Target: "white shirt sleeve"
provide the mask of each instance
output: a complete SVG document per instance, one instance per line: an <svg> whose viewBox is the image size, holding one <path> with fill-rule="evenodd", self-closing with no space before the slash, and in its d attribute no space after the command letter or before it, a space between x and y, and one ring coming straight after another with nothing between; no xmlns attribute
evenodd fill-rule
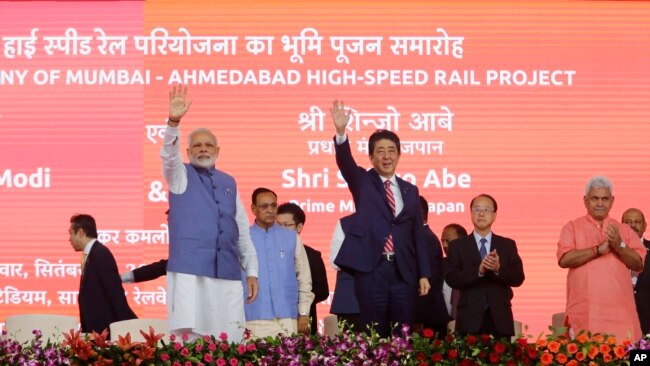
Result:
<svg viewBox="0 0 650 366"><path fill-rule="evenodd" d="M249 224L245 209L238 193L236 200L236 217L235 217L239 232L238 242L239 258L247 277L258 277L258 263L256 251L250 235Z"/></svg>
<svg viewBox="0 0 650 366"><path fill-rule="evenodd" d="M338 271L341 269L333 263L336 258L343 242L345 235L342 228L340 220L338 220L335 228L331 242L330 253L330 263L333 269Z"/></svg>
<svg viewBox="0 0 650 366"><path fill-rule="evenodd" d="M187 188L188 181L186 168L183 163L180 151L180 131L178 127L172 127L168 125L166 128L163 140L163 145L160 154L163 164L163 175L168 185L169 190L171 193L180 194L184 193Z"/></svg>
<svg viewBox="0 0 650 366"><path fill-rule="evenodd" d="M347 134L345 133L342 135L340 135L336 134L336 140L335 140L337 145L341 145L343 143L347 140Z"/></svg>
<svg viewBox="0 0 650 366"><path fill-rule="evenodd" d="M305 248L298 234L296 232L296 246L294 262L295 260L295 268L298 284L299 299L298 300L298 310L299 314L309 314L310 308L315 296L312 290L312 284L311 273Z"/></svg>

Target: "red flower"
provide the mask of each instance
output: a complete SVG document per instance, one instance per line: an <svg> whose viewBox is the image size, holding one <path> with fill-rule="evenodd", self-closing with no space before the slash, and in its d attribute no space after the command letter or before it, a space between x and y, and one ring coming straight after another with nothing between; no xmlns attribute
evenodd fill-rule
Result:
<svg viewBox="0 0 650 366"><path fill-rule="evenodd" d="M553 357L550 353L546 352L544 352L541 357L540 362L541 360L541 365L548 365L552 363L553 361Z"/></svg>
<svg viewBox="0 0 650 366"><path fill-rule="evenodd" d="M221 332L219 336L219 337L222 341L226 341L228 338L227 333L225 332Z"/></svg>
<svg viewBox="0 0 650 366"><path fill-rule="evenodd" d="M205 362L209 362L208 363L212 361L213 359L212 355L209 353L205 353L203 358Z"/></svg>
<svg viewBox="0 0 650 366"><path fill-rule="evenodd" d="M506 348L505 344L501 342L497 342L494 347L494 351L499 354L504 353L506 349Z"/></svg>
<svg viewBox="0 0 650 366"><path fill-rule="evenodd" d="M608 353L612 350L611 349L608 344L601 344L600 347L600 352L604 354Z"/></svg>
<svg viewBox="0 0 650 366"><path fill-rule="evenodd" d="M229 360L229 362L230 366L237 366L239 362L235 357L234 357Z"/></svg>
<svg viewBox="0 0 650 366"><path fill-rule="evenodd" d="M447 353L447 355L448 359L453 360L457 358L458 354L457 350L453 349L450 349Z"/></svg>
<svg viewBox="0 0 650 366"><path fill-rule="evenodd" d="M492 338L489 334L485 334L481 335L481 342L485 345L489 344L491 342Z"/></svg>
<svg viewBox="0 0 650 366"><path fill-rule="evenodd" d="M560 347L560 343L556 341L552 341L548 343L548 350L553 353L557 353L559 351Z"/></svg>
<svg viewBox="0 0 650 366"><path fill-rule="evenodd" d="M578 361L574 360L570 360L565 366L579 366L579 365Z"/></svg>
<svg viewBox="0 0 650 366"><path fill-rule="evenodd" d="M170 358L168 354L167 353L163 353L160 357L162 361L168 361Z"/></svg>
<svg viewBox="0 0 650 366"><path fill-rule="evenodd" d="M577 352L575 356L578 361L583 361L585 359L585 355L581 352Z"/></svg>
<svg viewBox="0 0 650 366"><path fill-rule="evenodd" d="M216 362L217 366L224 366L226 365L226 361L222 358L218 358Z"/></svg>
<svg viewBox="0 0 650 366"><path fill-rule="evenodd" d="M515 341L522 347L526 347L528 345L528 341L527 338L519 338Z"/></svg>
<svg viewBox="0 0 650 366"><path fill-rule="evenodd" d="M433 330L427 328L423 330L423 336L426 338L431 338L435 335L434 334Z"/></svg>
<svg viewBox="0 0 650 366"><path fill-rule="evenodd" d="M491 363L497 363L499 361L500 357L498 353L494 352L493 352L489 354L489 359Z"/></svg>
<svg viewBox="0 0 650 366"><path fill-rule="evenodd" d="M425 354L421 352L418 352L418 353L416 357L417 360L421 362L425 360L427 359L425 358L427 358Z"/></svg>
<svg viewBox="0 0 650 366"><path fill-rule="evenodd" d="M603 356L603 361L605 361L607 363L611 361L613 357L608 353L604 353Z"/></svg>
<svg viewBox="0 0 650 366"><path fill-rule="evenodd" d="M538 354L537 350L533 347L529 347L527 351L527 354L530 359L537 359Z"/></svg>
<svg viewBox="0 0 650 366"><path fill-rule="evenodd" d="M578 346L574 343L571 343L567 344L567 352L570 354L574 354L579 350Z"/></svg>
<svg viewBox="0 0 650 366"><path fill-rule="evenodd" d="M247 349L246 347L247 346L243 344L239 344L237 350L240 355L245 353Z"/></svg>
<svg viewBox="0 0 650 366"><path fill-rule="evenodd" d="M593 345L591 345L589 351L588 350L588 355L590 359L594 359L598 355L599 351L597 347Z"/></svg>
<svg viewBox="0 0 650 366"><path fill-rule="evenodd" d="M442 354L441 354L438 352L437 352L432 355L431 360L435 363L439 363L443 358Z"/></svg>
<svg viewBox="0 0 650 366"><path fill-rule="evenodd" d="M555 360L560 364L565 364L567 361L567 356L563 353L558 353L557 355L556 353Z"/></svg>
<svg viewBox="0 0 650 366"><path fill-rule="evenodd" d="M248 352L249 351L255 351L256 349L256 345L253 343L251 343L247 345Z"/></svg>
<svg viewBox="0 0 650 366"><path fill-rule="evenodd" d="M617 359L622 359L626 354L625 348L624 348L621 346L616 346L614 349L614 353Z"/></svg>
<svg viewBox="0 0 650 366"><path fill-rule="evenodd" d="M220 344L220 349L223 351L227 351L229 348L228 344L224 342Z"/></svg>
<svg viewBox="0 0 650 366"><path fill-rule="evenodd" d="M180 352L181 355L185 357L187 357L189 354L189 350L187 348L183 348Z"/></svg>
<svg viewBox="0 0 650 366"><path fill-rule="evenodd" d="M195 350L198 352L201 352L203 348L203 345L201 343L197 343L196 346Z"/></svg>
<svg viewBox="0 0 650 366"><path fill-rule="evenodd" d="M474 335L468 335L466 339L466 343L471 346L475 345L476 344L478 340L477 339Z"/></svg>

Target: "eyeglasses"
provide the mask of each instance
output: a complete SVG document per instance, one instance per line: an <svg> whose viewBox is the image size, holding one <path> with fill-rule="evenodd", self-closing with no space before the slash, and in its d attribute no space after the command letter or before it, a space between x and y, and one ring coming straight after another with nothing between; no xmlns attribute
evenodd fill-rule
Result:
<svg viewBox="0 0 650 366"><path fill-rule="evenodd" d="M256 205L256 207L261 208L259 209L265 210L269 208L276 209L278 206L276 202L272 202L274 203L267 203Z"/></svg>
<svg viewBox="0 0 650 366"><path fill-rule="evenodd" d="M483 213L484 214L489 214L494 213L494 209L492 208L474 207L470 210L474 213L477 214Z"/></svg>

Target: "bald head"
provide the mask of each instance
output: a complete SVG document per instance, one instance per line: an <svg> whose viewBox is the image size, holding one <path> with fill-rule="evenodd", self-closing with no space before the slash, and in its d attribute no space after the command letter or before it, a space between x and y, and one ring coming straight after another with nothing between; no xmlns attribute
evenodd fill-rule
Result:
<svg viewBox="0 0 650 366"><path fill-rule="evenodd" d="M642 239L647 226L643 213L638 209L634 208L630 208L623 213L621 221L625 224L629 225L639 236Z"/></svg>

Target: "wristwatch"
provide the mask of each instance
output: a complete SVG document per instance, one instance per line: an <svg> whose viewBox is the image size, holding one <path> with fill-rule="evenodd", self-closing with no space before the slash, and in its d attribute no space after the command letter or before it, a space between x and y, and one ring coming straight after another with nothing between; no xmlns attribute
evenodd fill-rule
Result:
<svg viewBox="0 0 650 366"><path fill-rule="evenodd" d="M625 243L622 241L621 242L619 246L621 248L625 248L627 247Z"/></svg>

